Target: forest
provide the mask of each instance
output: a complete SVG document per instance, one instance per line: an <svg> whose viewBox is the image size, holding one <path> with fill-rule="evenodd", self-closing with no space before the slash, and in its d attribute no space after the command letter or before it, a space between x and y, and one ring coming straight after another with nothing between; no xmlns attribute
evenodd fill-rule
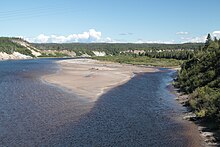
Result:
<svg viewBox="0 0 220 147"><path fill-rule="evenodd" d="M148 53L152 52L152 54L158 51L167 51L167 53L171 51L183 51L181 50L187 51L198 50L202 48L203 47L203 43L195 43L175 44L146 44L148 43L142 44L122 43L65 43L61 44L53 43L40 44L32 43L32 45L38 49L43 50L67 50L76 52L76 53L79 57L80 55L85 53L91 56L93 56L94 55L92 51L98 51L102 52L102 51L106 53L106 55L118 55L123 52L126 51L131 50L143 50L148 52Z"/></svg>
<svg viewBox="0 0 220 147"><path fill-rule="evenodd" d="M203 48L195 53L193 57L183 63L179 72L176 80L175 85L178 88L183 92L190 95L190 98L188 104L199 118L203 119L207 121L213 121L217 123L217 127L220 128L220 85L220 39L215 38L213 40L210 33L207 38L206 42Z"/></svg>

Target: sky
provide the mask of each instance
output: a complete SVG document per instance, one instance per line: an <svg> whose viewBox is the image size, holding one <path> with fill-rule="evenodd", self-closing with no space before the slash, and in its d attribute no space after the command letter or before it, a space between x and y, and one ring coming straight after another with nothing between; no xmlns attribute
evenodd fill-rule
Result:
<svg viewBox="0 0 220 147"><path fill-rule="evenodd" d="M174 43L197 42L204 42L207 35L209 33L213 36L220 37L220 13L219 8L220 4L220 0L58 0L9 0L5 1L1 1L0 8L0 36L9 37L21 37L31 42L42 43L89 42L125 43Z"/></svg>

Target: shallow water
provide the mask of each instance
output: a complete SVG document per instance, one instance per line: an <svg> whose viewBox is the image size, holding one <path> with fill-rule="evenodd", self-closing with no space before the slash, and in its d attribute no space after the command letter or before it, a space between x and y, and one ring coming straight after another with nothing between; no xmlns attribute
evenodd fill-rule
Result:
<svg viewBox="0 0 220 147"><path fill-rule="evenodd" d="M173 71L164 69L160 72L155 73L141 74L137 75L128 82L109 91L103 95L95 102L91 102L68 91L52 85L44 83L39 79L42 75L49 74L56 72L59 68L54 62L58 59L40 59L36 60L4 61L0 63L0 145L3 146L133 146L196 146L201 145L200 141L196 138L190 138L186 133L188 128L185 123L179 120L179 116L186 110L174 101L174 96L166 88L172 78Z"/></svg>

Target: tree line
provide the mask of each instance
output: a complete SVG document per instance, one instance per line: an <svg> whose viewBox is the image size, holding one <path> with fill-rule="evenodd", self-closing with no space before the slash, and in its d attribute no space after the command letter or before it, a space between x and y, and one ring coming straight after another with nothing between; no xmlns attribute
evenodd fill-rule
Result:
<svg viewBox="0 0 220 147"><path fill-rule="evenodd" d="M210 34L208 34L207 39L203 48L195 53L193 57L182 64L181 69L178 74L178 76L176 80L175 85L177 87L183 92L190 95L190 98L188 103L189 105L199 118L203 118L206 120L210 120L214 121L218 123L218 127L220 128L219 124L220 120L220 39L214 38L213 40Z"/></svg>
<svg viewBox="0 0 220 147"><path fill-rule="evenodd" d="M41 50L66 50L73 51L79 54L80 54L80 52L86 53L90 55L93 55L92 51L102 51L106 53L108 55L117 55L121 54L121 52L129 50L142 50L147 51L151 50L156 51L162 50L164 51L173 50L171 51L180 50L198 50L202 48L203 44L204 43L195 43L175 44L148 44L146 43L142 44L122 43L61 43L63 44L50 43L38 44L34 43L33 46ZM170 56L174 57L175 58L180 58L175 56L173 52L171 56L168 51L162 55L162 52L160 56L158 53L155 57L159 56L169 58ZM149 51L148 54L145 54L154 57L153 53L149 55ZM182 54L184 53L179 52L175 54ZM186 57L185 57L183 58L188 58Z"/></svg>

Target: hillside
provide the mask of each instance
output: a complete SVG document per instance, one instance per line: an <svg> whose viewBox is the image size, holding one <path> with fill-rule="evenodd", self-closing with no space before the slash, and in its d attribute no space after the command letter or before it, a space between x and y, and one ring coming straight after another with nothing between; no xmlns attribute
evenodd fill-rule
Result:
<svg viewBox="0 0 220 147"><path fill-rule="evenodd" d="M146 44L148 43L142 44L122 43L65 43L59 44L53 43L39 44L33 43L32 45L42 51L49 51L47 50L54 51L60 51L64 50L66 51L75 52L76 56L89 55L87 56L107 55L117 55L121 53L131 52L134 53L136 52L137 54L139 53L148 52L157 51L155 52L167 51L169 52L175 50L175 51L188 50L196 50L200 49L203 45L202 43L196 43L176 44Z"/></svg>
<svg viewBox="0 0 220 147"><path fill-rule="evenodd" d="M203 45L202 43L197 43L175 44L137 44L125 43L117 44L119 43L114 44L104 43L71 43L55 44L57 43L39 44L29 43L23 39L17 38L10 38L2 37L0 40L0 59L24 59L36 57L92 57L98 60L104 60L123 63L133 64L137 64L167 67L179 66L182 62L182 60L186 60L192 58L193 54L197 51L201 49Z"/></svg>
<svg viewBox="0 0 220 147"><path fill-rule="evenodd" d="M0 37L0 60L11 59L27 59L36 57L41 55L40 51L38 50L29 43L22 39L18 38L14 38Z"/></svg>
<svg viewBox="0 0 220 147"><path fill-rule="evenodd" d="M217 122L217 127L220 128L219 124L220 120L220 39L215 38L214 41L209 34L207 40L203 49L195 53L194 57L184 63L178 75L175 85L183 92L190 95L188 103L197 116L197 117L213 122Z"/></svg>

